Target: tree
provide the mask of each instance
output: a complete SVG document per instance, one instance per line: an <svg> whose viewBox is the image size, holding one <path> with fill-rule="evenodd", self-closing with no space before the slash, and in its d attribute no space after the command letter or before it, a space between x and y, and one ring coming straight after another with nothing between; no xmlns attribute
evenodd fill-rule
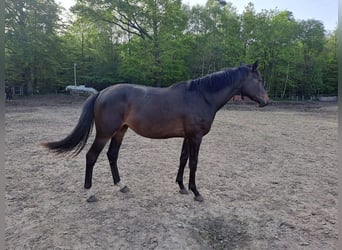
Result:
<svg viewBox="0 0 342 250"><path fill-rule="evenodd" d="M322 64L320 55L324 48L325 32L324 25L320 21L312 19L307 20L300 21L301 29L300 43L302 47L302 54L303 58L302 71L301 82L299 85L299 91L301 96L308 96L315 95L319 94L323 84L322 77Z"/></svg>
<svg viewBox="0 0 342 250"><path fill-rule="evenodd" d="M270 67L270 80L268 83L268 87L275 97L282 98L286 95L291 96L290 89L295 88L297 83L296 78L296 72L298 69L299 63L298 54L300 49L297 45L297 41L300 33L299 25L295 20L292 13L288 11L282 11L280 12L275 12L270 21L270 31L267 43L265 40L266 50L270 56L268 59L268 67Z"/></svg>
<svg viewBox="0 0 342 250"><path fill-rule="evenodd" d="M241 57L242 44L240 40L240 25L238 17L235 10L229 2L223 6L217 1L209 0L205 6L194 6L189 13L190 17L189 22L188 36L191 37L192 56L188 59L188 63L192 77L202 76L209 73L220 70L227 67L238 64Z"/></svg>
<svg viewBox="0 0 342 250"><path fill-rule="evenodd" d="M73 22L61 36L64 46L64 53L67 57L63 65L66 82L73 83L73 64L77 63L77 83L93 87L99 90L104 88L119 80L118 74L117 72L119 64L118 45L118 38L114 33L110 25L102 23L94 23L82 18L79 18Z"/></svg>
<svg viewBox="0 0 342 250"><path fill-rule="evenodd" d="M330 34L326 35L325 41L322 58L323 57L322 79L322 84L321 93L327 95L337 95L338 93L338 73L337 40L337 28L335 31Z"/></svg>
<svg viewBox="0 0 342 250"><path fill-rule="evenodd" d="M72 9L72 11L80 16L86 17L95 22L104 22L120 27L124 31L130 34L139 36L142 38L151 38L148 32L144 26L146 19L144 15L149 8L149 4L153 3L153 1L142 1L136 0L126 1L120 0L116 1L94 0L95 1L85 0L78 0L76 5Z"/></svg>
<svg viewBox="0 0 342 250"><path fill-rule="evenodd" d="M238 66L240 62L250 63L258 59L265 86L272 98L291 98L295 96L306 98L323 94L335 94L337 90L337 42L336 33L326 34L322 22L315 20L296 20L291 11L268 10L256 11L253 4L249 3L241 15L237 14L236 10L231 3L220 4L224 1L210 0L203 6L197 5L192 7L182 4L180 0L120 0L116 1L98 0L78 0L72 10L77 16L70 24L62 27L59 18L60 9L53 0L6 1L6 84L25 86L28 93L39 92L52 92L63 90L65 86L73 83L73 64L77 63L77 83L92 86L99 90L121 81L156 86L167 86L172 83L201 76L228 67Z"/></svg>
<svg viewBox="0 0 342 250"><path fill-rule="evenodd" d="M186 19L180 0L162 0L124 1L106 2L101 0L91 1L87 1L83 0L78 2L74 10L79 16L88 18L94 22L103 22L111 24L119 28L126 33L126 40L122 43L131 43L125 47L127 53L123 53L122 55L125 62L135 61L135 68L141 66L143 71L146 60L150 66L150 78L155 86L163 86L168 79L175 79L166 72L171 68L183 62L182 56L178 53L171 53L170 48L177 44L177 39L183 37L183 32L186 27ZM121 75L125 77L125 73L130 71L124 66L125 70L121 70ZM186 75L185 69L179 71L182 76ZM141 55L143 60L136 60L135 56L139 57ZM134 36L144 39L138 40ZM131 51L132 46L136 49ZM144 74L149 73L146 70ZM144 51L136 51L140 49Z"/></svg>
<svg viewBox="0 0 342 250"><path fill-rule="evenodd" d="M6 26L5 33L6 42L5 46L6 64L6 80L8 85L20 85L25 86L28 94L33 94L34 91L50 91L57 88L59 84L58 77L58 66L61 58L59 54L60 42L58 35L59 19L58 15L60 10L58 6L54 1L48 0L44 1L36 0L24 1L14 0L5 2L5 22Z"/></svg>

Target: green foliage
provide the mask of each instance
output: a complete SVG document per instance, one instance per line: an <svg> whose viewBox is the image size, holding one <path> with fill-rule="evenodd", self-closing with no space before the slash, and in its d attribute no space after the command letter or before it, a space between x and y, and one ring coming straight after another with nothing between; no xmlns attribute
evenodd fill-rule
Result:
<svg viewBox="0 0 342 250"><path fill-rule="evenodd" d="M191 56L188 60L188 67L190 67L191 76L192 78L205 75L214 71L220 70L229 66L235 66L240 62L242 45L240 41L240 26L238 16L230 3L223 7L222 8L218 1L211 0L207 2L207 4L205 8L198 6L193 7L189 14L190 14L188 35L191 40L190 46L192 51Z"/></svg>
<svg viewBox="0 0 342 250"><path fill-rule="evenodd" d="M94 87L99 90L118 82L127 82L155 86L167 86L175 82L199 77L224 68L237 66L241 62L249 63L258 59L266 87L272 98L308 98L321 95L337 95L337 32L327 34L322 23L316 20L297 20L290 11L268 10L256 11L253 4L249 3L242 14L238 15L231 2L223 6L217 0L208 0L205 6L190 7L177 0L132 0L128 1L78 0L73 8L74 18L70 23L60 21L61 8L52 0L30 0L26 1L6 0L6 52L6 85L25 86L27 93L63 91L64 87L74 83L74 64L77 64L77 83Z"/></svg>
<svg viewBox="0 0 342 250"><path fill-rule="evenodd" d="M338 89L337 83L338 81L338 68L337 47L337 30L327 36L326 35L324 47L322 55L322 78L323 82L321 92L327 95L337 95Z"/></svg>
<svg viewBox="0 0 342 250"><path fill-rule="evenodd" d="M66 75L69 76L68 81L70 85L74 82L73 65L75 62L77 66L77 83L101 89L110 85L119 80L117 73L119 62L119 58L118 47L115 43L114 33L110 26L102 24L101 25L90 22L87 20L79 19L70 26L66 32L62 36L68 56L65 67L67 70Z"/></svg>
<svg viewBox="0 0 342 250"><path fill-rule="evenodd" d="M62 57L60 53L61 48L60 39L57 33L59 26L59 6L52 1L41 1L35 0L25 1L14 0L10 1L5 1L5 16L6 27L5 34L6 42L5 46L6 64L6 84L24 86L28 94L35 92L50 92L56 89L61 83L58 78L58 70Z"/></svg>

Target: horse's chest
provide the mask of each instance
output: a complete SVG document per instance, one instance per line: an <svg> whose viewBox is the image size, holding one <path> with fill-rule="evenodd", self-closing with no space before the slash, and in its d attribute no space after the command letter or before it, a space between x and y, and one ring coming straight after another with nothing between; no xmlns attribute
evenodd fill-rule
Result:
<svg viewBox="0 0 342 250"><path fill-rule="evenodd" d="M185 129L187 133L192 133L196 134L199 133L203 135L207 134L209 131L211 127L213 119L208 115L206 116L198 116L190 118L185 124Z"/></svg>

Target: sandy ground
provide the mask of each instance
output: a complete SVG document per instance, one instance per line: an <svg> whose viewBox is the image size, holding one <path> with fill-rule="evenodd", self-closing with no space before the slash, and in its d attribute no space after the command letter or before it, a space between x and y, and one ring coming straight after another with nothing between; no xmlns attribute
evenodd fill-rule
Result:
<svg viewBox="0 0 342 250"><path fill-rule="evenodd" d="M99 201L91 204L86 202L86 194L83 189L85 166L85 150L75 158L56 157L38 145L43 141L60 139L69 133L78 119L84 98L67 96L49 96L17 99L6 104L6 199L7 203L6 222L6 249L292 249L337 249L337 125L337 104L312 103L276 103L260 110L253 105L229 104L218 112L210 133L203 140L200 152L197 176L197 186L206 201L199 203L193 200L193 194L181 195L175 182L181 148L182 139L154 140L143 138L130 131L126 134L119 158L119 168L122 179L130 188L130 192L126 194L115 191L105 151L101 154L94 171L93 185ZM184 183L188 183L188 169L186 169ZM86 149L90 147L91 137Z"/></svg>

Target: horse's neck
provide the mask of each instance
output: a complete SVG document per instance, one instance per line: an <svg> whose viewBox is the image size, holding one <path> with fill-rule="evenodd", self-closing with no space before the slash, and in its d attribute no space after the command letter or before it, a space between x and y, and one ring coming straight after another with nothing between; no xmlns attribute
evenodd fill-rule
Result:
<svg viewBox="0 0 342 250"><path fill-rule="evenodd" d="M223 94L220 93L219 97L216 100L215 106L217 111L223 107L238 91L228 91L227 93Z"/></svg>
<svg viewBox="0 0 342 250"><path fill-rule="evenodd" d="M198 90L203 96L206 102L215 109L215 111L219 110L222 106L226 104L232 97L240 91L243 78L243 73L240 68L236 68L225 71L214 73L205 77L190 82L190 86Z"/></svg>
<svg viewBox="0 0 342 250"><path fill-rule="evenodd" d="M216 112L217 111L223 106L235 95L240 92L240 81L236 81L231 84L217 92L211 93L211 99L214 104L214 107L216 108Z"/></svg>

